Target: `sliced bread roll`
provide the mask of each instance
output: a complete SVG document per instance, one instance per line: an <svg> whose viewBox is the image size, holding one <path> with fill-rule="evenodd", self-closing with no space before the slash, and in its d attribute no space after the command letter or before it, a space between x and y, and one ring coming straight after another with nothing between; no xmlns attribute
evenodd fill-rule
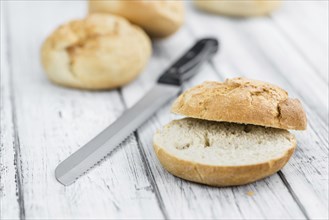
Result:
<svg viewBox="0 0 329 220"><path fill-rule="evenodd" d="M280 170L287 162L293 153L296 146L296 142L295 138L292 134L285 130L273 128L266 128L261 126L209 121L190 118L173 121L155 134L154 139L154 148L157 156L164 168L174 175L190 181L216 186L225 186L240 185L250 183L268 176Z"/></svg>
<svg viewBox="0 0 329 220"><path fill-rule="evenodd" d="M281 169L287 162L293 153L296 146L296 141L294 136L284 129L306 130L306 115L299 100L290 98L285 90L268 83L244 78L235 78L220 82L205 82L186 91L177 98L172 107L172 112L189 117L184 119L171 122L161 130L154 135L154 146L156 154L164 168L174 175L190 181L216 186L226 186L247 184L271 175Z"/></svg>

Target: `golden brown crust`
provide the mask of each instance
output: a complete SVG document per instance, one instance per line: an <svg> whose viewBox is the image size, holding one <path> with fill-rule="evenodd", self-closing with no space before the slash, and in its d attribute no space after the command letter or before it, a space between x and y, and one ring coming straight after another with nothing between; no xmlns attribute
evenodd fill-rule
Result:
<svg viewBox="0 0 329 220"><path fill-rule="evenodd" d="M252 16L258 16L265 15L270 13L281 5L281 0L270 0L272 1L264 0L233 0L235 1L229 0L214 1L212 0L195 0L196 6L203 10L215 13L231 16L243 17Z"/></svg>
<svg viewBox="0 0 329 220"><path fill-rule="evenodd" d="M168 152L164 148L153 143L156 154L160 162L167 171L180 178L195 182L213 186L234 186L247 184L262 179L275 173L281 169L288 161L292 155L296 147L296 141L293 135L291 135L292 146L285 154L280 157L263 163L239 166L218 166L196 163L191 161L183 160Z"/></svg>
<svg viewBox="0 0 329 220"><path fill-rule="evenodd" d="M216 121L222 121L239 123L260 125L270 127L285 129L305 130L307 125L306 116L301 103L296 99L292 99L288 97L288 93L284 90L276 86L259 81L242 78L227 79L224 83L218 82L205 82L186 91L177 98L172 107L172 112L194 118Z"/></svg>
<svg viewBox="0 0 329 220"><path fill-rule="evenodd" d="M59 27L47 38L42 47L41 52L42 63L49 78L54 82L61 85L77 88L88 89L109 89L119 87L129 82L137 77L146 64L151 54L151 44L150 40L143 30L136 26L131 24L123 18L114 15L98 14L93 14L84 19L71 21Z"/></svg>
<svg viewBox="0 0 329 220"><path fill-rule="evenodd" d="M177 31L182 24L184 20L184 11L183 2L179 1L174 1L170 0L164 1L157 1L141 0L129 1L113 0L109 1L99 0L89 0L89 10L91 13L98 12L110 13L122 16L128 19L133 23L138 25L144 29L150 36L159 38L166 37L172 34Z"/></svg>

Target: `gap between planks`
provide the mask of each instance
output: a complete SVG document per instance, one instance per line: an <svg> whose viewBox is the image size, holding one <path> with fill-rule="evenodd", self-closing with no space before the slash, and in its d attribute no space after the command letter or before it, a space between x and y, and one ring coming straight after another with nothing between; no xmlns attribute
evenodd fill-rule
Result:
<svg viewBox="0 0 329 220"><path fill-rule="evenodd" d="M0 64L0 112L0 219L19 219L19 205L17 193L17 182L15 182L16 169L16 165L14 163L15 159L14 142L14 134L12 122L12 107L10 99L10 89L7 85L9 84L8 65L8 61L7 52L8 50L6 40L5 33L4 14L5 16L4 7L4 2L1 1L0 4L1 15L0 24L0 41L1 45Z"/></svg>
<svg viewBox="0 0 329 220"><path fill-rule="evenodd" d="M139 137L137 140L139 141ZM146 156L145 155L145 157L146 157ZM144 159L145 159L145 158L144 157Z"/></svg>
<svg viewBox="0 0 329 220"><path fill-rule="evenodd" d="M279 173L278 174L280 178L287 188L289 192L294 199L295 201L298 205L302 212L307 218L308 219L310 219L310 217L307 212L304 206L295 192L289 183L282 171L281 170L277 172Z"/></svg>
<svg viewBox="0 0 329 220"><path fill-rule="evenodd" d="M306 211L304 206L303 205L300 201L296 194L293 190L292 188L286 179L284 174L280 171L278 171L278 174L282 182L285 186L290 194L297 204L302 212L308 220L309 219L310 219ZM208 62L211 68L217 75L221 81L224 81L224 78L219 72L215 66L213 62L213 60L208 61ZM193 31L188 27L187 29L190 34L195 38L197 38L197 37Z"/></svg>
<svg viewBox="0 0 329 220"><path fill-rule="evenodd" d="M286 38L294 48L300 55L305 61L313 70L319 78L327 83L328 83L328 78L325 78L318 68L313 64L313 63L305 54L298 46L288 34L280 25L279 26L275 20L274 20L272 16L268 16L268 17L276 27L277 30L280 30L281 34Z"/></svg>
<svg viewBox="0 0 329 220"><path fill-rule="evenodd" d="M212 67L215 69L217 74L219 74L218 70L217 72L217 68L212 62ZM283 78L283 79L286 83L287 85L288 80L283 76L281 74L281 78ZM289 87L294 88L292 86ZM272 63L271 65L273 65ZM317 133L316 135L318 135ZM260 49L260 48L259 47L259 49ZM312 115L312 117L313 117L313 116ZM313 121L313 120L312 119L312 121ZM314 213L313 212L313 214L314 214Z"/></svg>
<svg viewBox="0 0 329 220"><path fill-rule="evenodd" d="M203 187L194 187L192 188L196 191L195 192L197 196L199 191L203 193L208 193L210 198L215 199L214 203L212 204L216 204L216 200L222 200L218 198L224 197L232 195L235 196L235 193L241 193L241 190L252 189L257 191L257 193L259 189L260 194L263 195L261 191L265 188L260 187L258 190L255 186L259 184L251 184L249 186L245 187L239 187L233 188L238 190L236 190L230 189L233 191L231 191L227 189L222 189L219 191L214 191L213 192L211 188ZM158 165L158 161L155 161L154 157L155 158L150 149L149 148L147 153L148 153L147 158L149 159L153 166L152 167L154 173L157 177L157 181L161 184L168 184L166 178L170 179L171 180L172 179L171 183L176 187L176 184L179 182L174 181L173 177L169 176L168 176L164 173L158 171L162 170ZM241 203L243 210L239 212L235 212L235 215L239 214L241 218L243 216L249 217L253 216L254 217L258 215L259 216L267 216L270 214L265 212L266 208L262 209L256 209L251 215L250 208L246 209L250 204L242 201L238 202ZM150 127L152 122L151 121L153 121L153 125L155 120L160 121L156 123L155 127L159 127L160 125L164 124L164 121L160 118L165 115L163 115L164 111L167 112L166 110L168 106L163 110L160 110L151 120L147 127ZM170 42L167 43L166 44L161 46L161 42L158 46L163 48L164 49L162 53L163 53L165 57L169 57L172 59L174 53L170 52L170 54L166 54L168 51L162 47L169 47L170 50ZM147 137L151 135L150 131L153 130L152 128L148 129L144 126L137 132L141 132L142 136ZM184 183L184 191L182 188L181 192L182 194L186 190L187 191L190 189L193 184L188 183L188 182L176 180L183 183ZM293 201L294 201L290 194L286 188L283 183L281 183L283 188L285 189L282 190L287 192L287 198L290 197L292 202ZM177 38L182 37L191 36L185 33L183 29L178 35ZM166 197L166 193L164 190L164 196L166 199L167 204L169 210L173 210L170 204L168 204L168 199L170 202L170 198ZM255 200L250 203L252 204L256 204L257 208L261 204L262 200L256 200L252 199ZM217 209L216 212L212 213L212 218L216 218L216 216L220 215L220 210ZM151 147L144 137L142 141L146 148ZM296 213L293 214L293 216L298 214L297 210L301 211L300 210L300 209L296 203L292 203L296 205ZM198 81L203 77L200 75L195 79L196 83ZM187 42L183 44L182 49L186 50L185 46L190 43ZM270 180L266 180L263 182L258 183L261 184L268 183L266 182ZM237 207L232 206L230 207L232 210ZM271 178L280 178L276 175ZM214 210L210 209L207 214L209 215L209 211L213 211ZM201 74L205 74L207 72L202 72L204 73L199 73ZM238 197L242 200L245 200L241 197ZM305 217L302 213L299 217L303 216ZM279 194L277 198L281 198ZM192 201L190 205L194 205ZM235 201L235 206L240 204L237 204ZM187 83L186 86L191 84ZM226 203L230 201L228 200L227 199ZM221 210L226 214L225 211ZM175 215L174 211L172 214ZM188 41L192 41L192 37L191 40ZM190 192L188 193L192 193L194 192ZM126 98L129 97L128 95ZM190 197L191 195L187 196ZM164 178L164 180L161 179ZM281 179L280 182L282 182ZM280 186L280 184L277 185ZM216 197L219 196L221 197ZM226 216L227 217L230 215Z"/></svg>
<svg viewBox="0 0 329 220"><path fill-rule="evenodd" d="M19 136L17 126L16 107L15 102L14 87L12 70L12 66L11 47L11 43L9 35L9 19L8 10L4 10L4 24L5 40L7 44L7 50L5 56L7 56L8 63L9 85L10 99L10 103L12 111L12 121L14 136L13 146L14 148L14 159L15 175L15 179L17 190L16 188L17 195L17 199L19 206L19 215L20 219L25 219L25 209L24 198L23 177L22 168L21 153ZM7 3L4 8L8 9Z"/></svg>
<svg viewBox="0 0 329 220"><path fill-rule="evenodd" d="M36 35L28 35L20 42L21 31L11 28L12 46L13 65L18 68L13 68L16 99L16 110L20 140L22 145L22 152L24 173L24 196L26 217L51 218L95 217L95 216L112 217L147 217L157 216L163 218L161 212L157 206L154 193L150 189L150 185L147 181L137 149L131 150L135 144L132 140L130 145L127 141L122 145L126 148L120 153L110 155L106 162L111 170L110 175L104 167L99 167L70 187L64 187L54 180L52 167L68 152L85 142L71 134L73 140L66 140L67 134L61 125L70 125L64 121L58 122L57 106L48 107L48 100L53 98L64 112L60 114L60 120L66 118L86 119L93 123L93 118L89 119L78 114L88 113L88 106L80 105L88 102L83 100L99 97L94 103L99 104L100 112L107 115L94 123L103 124L99 121L111 120L117 117L123 108L116 91L104 96L103 92L97 93L77 91L56 87L47 82L38 82L27 80L30 75L40 79L41 69L35 59L31 64L27 58L20 62L19 58L26 58L27 52L32 48L35 58L38 54L36 50L37 42L41 41L40 28L36 27L35 31L30 31ZM13 10L10 14L11 27L17 24L21 23L24 16L15 16L15 14L32 13L30 6L28 11L24 5L19 5L22 11ZM23 126L31 126L31 123L26 123L25 119L30 119L35 116L38 121L45 121L44 125L38 122L35 131L36 137L31 137L31 132ZM23 146L34 145L33 151L44 153L39 157L32 157L28 154L31 150ZM38 95L42 89L51 92L44 97L38 97L40 102L34 102L33 96ZM82 98L73 102L69 99L60 99L61 94L72 94L72 98ZM81 128L82 132L75 132L75 135L87 136L92 130ZM72 126L68 126L69 133L84 125L78 122ZM113 98L113 103L117 103L118 107L108 108L111 104L103 104L109 98ZM32 114L29 118L29 113L41 108L40 112L50 112L43 115ZM50 21L54 22L54 16L47 20L40 26L46 27L50 26ZM124 159L128 158L129 163L118 164L118 158ZM57 141L66 142L64 147L50 149L58 144L64 144ZM70 15L72 11L68 10L61 12L64 17ZM32 20L27 19L25 24L38 19L32 15ZM134 172L131 167L137 169L136 173L130 173L126 174L122 171ZM28 71L24 78L19 75L23 72ZM117 179L123 181L120 185L116 184ZM31 68L19 69L19 65ZM80 111L81 107L87 109L86 112ZM33 107L26 104L24 100L28 101ZM146 187L139 190L136 186ZM91 127L99 130L100 126ZM82 190L88 185L89 190ZM51 91L58 93L52 96ZM90 109L95 109L95 106L90 106ZM129 202L123 199L130 198ZM53 11L57 7L51 7ZM43 13L48 13L45 9ZM17 42L22 43L17 46ZM109 114L105 110L110 110ZM49 120L53 116L53 121ZM93 176L98 178L93 180ZM26 47L27 44L32 46ZM149 211L146 207L150 207Z"/></svg>
<svg viewBox="0 0 329 220"><path fill-rule="evenodd" d="M287 180L284 173L280 170L279 172L278 170L278 174L283 183L286 187L288 191L294 199L295 201L298 205L302 212L307 218L307 219L311 219L310 218L304 206L301 202L297 195ZM210 61L210 65L213 70L219 77L223 82L223 77L218 71L214 65L212 61Z"/></svg>
<svg viewBox="0 0 329 220"><path fill-rule="evenodd" d="M259 47L257 48L259 52L267 62L271 66L284 82L287 85L292 88L296 88L295 87L287 78L277 66L271 60L271 59L264 51L261 47ZM308 98L303 95L298 89L294 89L294 92L300 97L304 100L308 100ZM326 115L320 114L320 112L316 111L315 112L315 113L318 117L324 121L326 121L327 120ZM249 34L246 30L242 30L243 33L246 33L244 34L250 38L248 39L255 41L255 39L251 36ZM297 53L301 55L302 59L303 59L307 62L305 63L309 63L305 60L305 56L300 54L299 50L297 50L295 49ZM317 73L319 72L315 72L317 76L321 79L319 74ZM310 104L306 103L304 104L308 105ZM309 65L311 68L313 67ZM289 43L289 38L288 41ZM283 36L285 36L284 34Z"/></svg>
<svg viewBox="0 0 329 220"><path fill-rule="evenodd" d="M140 154L141 158L144 168L145 174L147 177L154 191L159 207L163 215L164 219L169 219L169 216L166 209L160 192L156 182L153 174L151 170L150 165L146 157L146 155L141 142L136 127L136 129L133 133L133 135L136 141L139 154ZM124 108L124 110L127 110L127 104L124 99L121 88L120 88L118 89L117 89L119 96Z"/></svg>
<svg viewBox="0 0 329 220"><path fill-rule="evenodd" d="M285 177L281 170L277 172L282 182L286 187L288 191L291 195L292 197L295 201L304 215L305 215L307 219L311 219L310 218L307 213L304 206L303 205L300 201L298 197L294 191ZM223 79L223 77L218 71L212 62L210 62L210 65L214 72L218 75L220 79Z"/></svg>

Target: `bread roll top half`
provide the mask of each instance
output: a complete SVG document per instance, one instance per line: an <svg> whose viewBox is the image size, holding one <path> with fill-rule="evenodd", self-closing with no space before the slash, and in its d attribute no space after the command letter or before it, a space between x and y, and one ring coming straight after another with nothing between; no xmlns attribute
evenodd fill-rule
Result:
<svg viewBox="0 0 329 220"><path fill-rule="evenodd" d="M202 119L206 120L231 122L245 124L251 124L283 129L305 130L307 125L306 115L299 100L290 98L285 90L271 84L263 82L239 77L239 78L228 79L224 82L205 82L186 91L177 98L172 107L172 112L189 117Z"/></svg>

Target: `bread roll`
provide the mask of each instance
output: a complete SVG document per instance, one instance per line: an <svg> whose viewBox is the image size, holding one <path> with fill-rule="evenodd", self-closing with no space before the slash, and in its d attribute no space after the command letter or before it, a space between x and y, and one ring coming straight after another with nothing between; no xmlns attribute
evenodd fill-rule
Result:
<svg viewBox="0 0 329 220"><path fill-rule="evenodd" d="M153 142L156 154L163 167L174 175L187 180L214 186L228 186L241 185L253 182L273 174L279 170L286 164L296 148L296 138L285 129L306 129L306 117L303 109L299 101L288 97L288 93L279 87L263 82L241 78L227 79L224 83L216 82L207 82L189 89L176 99L172 107L172 112L189 117L184 119L173 121L160 130L154 135Z"/></svg>
<svg viewBox="0 0 329 220"><path fill-rule="evenodd" d="M109 1L105 0L89 0L89 10L91 13L98 12L105 12L114 14L122 16L128 19L133 23L138 25L144 29L150 36L159 38L166 37L172 34L177 31L182 24L184 19L184 9L182 1L168 0L148 1L150 0L139 0L129 1L113 0Z"/></svg>
<svg viewBox="0 0 329 220"><path fill-rule="evenodd" d="M84 19L71 21L59 27L47 38L42 47L41 52L42 63L46 73L50 80L58 84L70 87L95 90L102 89L110 89L122 86L128 83L138 76L147 63L151 53L151 45L150 40L143 30L136 26L129 23L126 19L113 15L97 14L93 14Z"/></svg>
<svg viewBox="0 0 329 220"><path fill-rule="evenodd" d="M268 14L280 6L282 0L216 0L218 1L212 0L195 0L195 3L200 9L211 12L225 15L242 17L251 16L257 16L264 15Z"/></svg>
<svg viewBox="0 0 329 220"><path fill-rule="evenodd" d="M156 154L163 167L174 175L187 180L204 184L215 186L229 186L246 184L266 177L280 170L287 162L293 153L296 146L296 141L293 135L285 130L264 127L252 125L244 125L232 123L218 122L213 122L199 119L185 118L185 119L173 121L155 134L153 141Z"/></svg>
<svg viewBox="0 0 329 220"><path fill-rule="evenodd" d="M189 89L179 96L172 106L172 112L189 117L215 121L221 121L259 125L270 127L285 129L305 130L307 125L305 112L299 100L289 98L286 91L276 86L259 81L242 78L229 79L224 82L207 82Z"/></svg>

